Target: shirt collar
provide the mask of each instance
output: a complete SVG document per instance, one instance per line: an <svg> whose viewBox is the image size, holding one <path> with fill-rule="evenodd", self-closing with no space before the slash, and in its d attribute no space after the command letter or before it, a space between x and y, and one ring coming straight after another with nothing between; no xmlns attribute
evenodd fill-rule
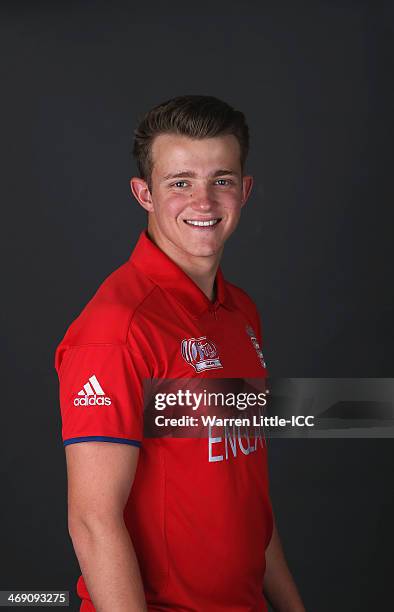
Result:
<svg viewBox="0 0 394 612"><path fill-rule="evenodd" d="M207 310L214 311L221 305L230 309L230 295L220 266L218 267L215 279L216 283L216 302L211 302L205 294L191 278L152 241L145 228L141 233L134 249L129 258L129 262L164 290L170 292L174 297L195 319Z"/></svg>

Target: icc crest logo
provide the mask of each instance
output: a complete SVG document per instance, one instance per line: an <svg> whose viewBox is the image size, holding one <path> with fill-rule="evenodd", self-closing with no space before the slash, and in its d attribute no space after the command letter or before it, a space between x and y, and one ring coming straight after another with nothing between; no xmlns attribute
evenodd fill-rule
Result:
<svg viewBox="0 0 394 612"><path fill-rule="evenodd" d="M186 362L194 368L197 373L201 372L205 370L221 368L223 367L219 358L217 349L214 343L208 340L206 336L196 338L191 338L182 340L181 345L181 353Z"/></svg>

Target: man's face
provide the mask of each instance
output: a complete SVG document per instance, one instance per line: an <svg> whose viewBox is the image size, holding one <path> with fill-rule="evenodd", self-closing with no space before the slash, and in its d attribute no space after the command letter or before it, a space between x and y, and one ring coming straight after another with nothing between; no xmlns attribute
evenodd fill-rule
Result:
<svg viewBox="0 0 394 612"><path fill-rule="evenodd" d="M252 177L242 177L241 172L239 143L232 134L213 138L193 139L184 136L168 134L161 134L155 138L152 148L152 158L153 162L151 204L150 203L148 230L159 247L175 256L185 257L205 257L220 256L225 242L235 229L239 220L241 208L246 201L252 185ZM209 225L197 225L202 222L209 222Z"/></svg>

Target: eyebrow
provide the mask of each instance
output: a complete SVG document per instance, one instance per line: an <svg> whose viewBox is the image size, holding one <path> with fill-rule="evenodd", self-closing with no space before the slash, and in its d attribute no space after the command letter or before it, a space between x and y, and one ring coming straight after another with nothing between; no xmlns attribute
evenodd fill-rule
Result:
<svg viewBox="0 0 394 612"><path fill-rule="evenodd" d="M180 171L173 174L173 173L164 176L162 180L163 181L171 179L180 178L196 178L197 174L195 172L188 170ZM210 178L214 178L218 176L237 176L237 173L234 171L226 169L219 169L209 176Z"/></svg>

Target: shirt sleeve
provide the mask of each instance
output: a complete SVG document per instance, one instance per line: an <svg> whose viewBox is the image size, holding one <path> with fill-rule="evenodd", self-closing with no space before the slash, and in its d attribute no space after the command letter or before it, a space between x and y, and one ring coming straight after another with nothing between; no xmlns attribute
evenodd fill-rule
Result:
<svg viewBox="0 0 394 612"><path fill-rule="evenodd" d="M142 356L125 344L86 344L62 349L60 361L58 350L56 358L56 365L59 381L60 406L62 425L62 437L64 445L87 441L108 441L140 446L143 436L143 415L145 382L149 376L148 369Z"/></svg>

